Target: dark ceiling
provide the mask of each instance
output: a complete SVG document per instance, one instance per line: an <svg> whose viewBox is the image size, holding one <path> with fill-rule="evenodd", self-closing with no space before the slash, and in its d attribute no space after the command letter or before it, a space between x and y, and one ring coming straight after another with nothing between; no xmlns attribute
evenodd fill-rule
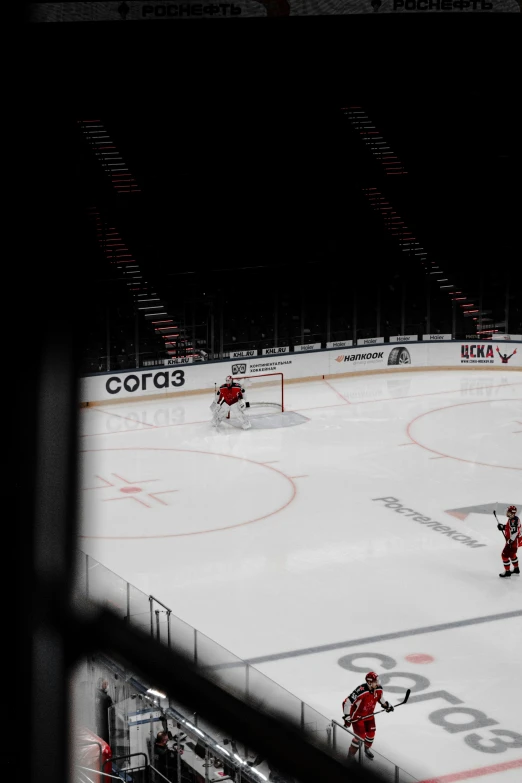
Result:
<svg viewBox="0 0 522 783"><path fill-rule="evenodd" d="M146 253L153 262L180 271L204 265L219 268L251 263L291 264L298 258L320 257L328 248L363 247L380 240L378 223L367 207L360 188L377 185L426 248L461 272L489 263L513 263L517 256L516 215L520 207L516 169L516 133L514 101L509 89L485 83L481 88L430 83L421 91L405 84L399 91L380 85L359 89L306 89L306 85L266 90L253 97L238 90L179 92L156 104L146 99L117 105L103 117L104 124L143 190L131 205L130 221L136 252ZM409 172L405 177L386 177L340 111L342 105L361 105Z"/></svg>

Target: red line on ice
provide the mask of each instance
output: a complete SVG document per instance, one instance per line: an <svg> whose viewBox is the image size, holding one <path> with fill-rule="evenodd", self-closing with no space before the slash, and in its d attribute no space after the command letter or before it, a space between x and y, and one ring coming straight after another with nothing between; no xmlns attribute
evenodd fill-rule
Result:
<svg viewBox="0 0 522 783"><path fill-rule="evenodd" d="M458 781L468 780L479 777L516 768L522 767L522 759L516 759L518 760L504 762L486 767L479 768L472 770L467 770L421 781L420 783L455 783Z"/></svg>

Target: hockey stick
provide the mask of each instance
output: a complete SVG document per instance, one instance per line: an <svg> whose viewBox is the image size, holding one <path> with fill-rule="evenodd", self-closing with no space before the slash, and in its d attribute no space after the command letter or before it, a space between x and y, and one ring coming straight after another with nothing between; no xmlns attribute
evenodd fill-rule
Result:
<svg viewBox="0 0 522 783"><path fill-rule="evenodd" d="M399 704L393 705L394 709L399 706L403 705L404 704L408 701L411 691L412 690L408 689L406 691L405 697L402 702L397 703ZM372 717L374 715L379 714L386 711L385 709L374 712L372 716L368 716L368 717Z"/></svg>
<svg viewBox="0 0 522 783"><path fill-rule="evenodd" d="M405 697L402 701L395 705L393 705L394 709L407 703L412 689L407 689ZM362 716L359 720L366 720L376 715L386 711L386 709L383 709L366 716ZM356 720L352 720L352 722L357 722L357 718ZM346 717L349 719L349 716Z"/></svg>
<svg viewBox="0 0 522 783"><path fill-rule="evenodd" d="M496 510L493 510L493 513L498 524L502 524L503 523L499 523L498 516L497 518ZM499 532L503 532L502 530ZM503 527L505 527L504 525Z"/></svg>

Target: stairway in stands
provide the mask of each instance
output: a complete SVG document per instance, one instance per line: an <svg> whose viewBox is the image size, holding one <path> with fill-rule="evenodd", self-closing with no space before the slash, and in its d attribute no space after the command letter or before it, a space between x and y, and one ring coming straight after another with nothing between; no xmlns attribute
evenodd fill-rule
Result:
<svg viewBox="0 0 522 783"><path fill-rule="evenodd" d="M387 194L393 191L384 181L381 187L372 186L362 188L364 194L373 210L380 215L384 229L393 237L403 253L407 254L417 263L423 264L425 274L438 284L441 293L446 293L450 299L460 310L463 318L471 320L474 335L483 339L490 338L494 332L499 332L491 317L491 311L481 309L478 304L478 297L465 294L451 278L451 273L445 272L436 260L431 259L427 251L410 229L402 215L394 207L391 196ZM393 150L362 106L353 105L341 109L342 113L347 119L354 130L359 134L361 141L379 166L384 177L402 177L408 174L406 167Z"/></svg>
<svg viewBox="0 0 522 783"><path fill-rule="evenodd" d="M191 340L179 317L165 300L159 296L155 287L146 274L146 263L140 263L117 227L117 219L109 216L112 210L99 206L90 206L88 212L93 221L100 250L109 264L125 282L135 313L139 314L147 326L160 341L164 352L164 358L182 362L189 362L201 356L195 351ZM126 207L122 200L142 191L101 120L79 120L78 124L84 140L92 154L92 162L100 168L112 190L113 197L119 200L118 208Z"/></svg>

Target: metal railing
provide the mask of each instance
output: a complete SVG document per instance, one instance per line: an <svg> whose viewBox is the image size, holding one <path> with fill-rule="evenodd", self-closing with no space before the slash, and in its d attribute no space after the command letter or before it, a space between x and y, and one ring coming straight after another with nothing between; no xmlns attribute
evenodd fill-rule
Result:
<svg viewBox="0 0 522 783"><path fill-rule="evenodd" d="M152 595L146 595L87 554L81 552L76 587L77 592L100 605L107 606L128 622L183 656L189 662L196 665L205 678L258 711L287 723L303 734L307 741L337 760L346 760L353 735L334 720L326 717L278 684L257 669L176 616L173 612ZM395 783L415 783L415 778L378 752L373 751L375 756L373 767L387 781ZM209 735L213 729L209 726Z"/></svg>

